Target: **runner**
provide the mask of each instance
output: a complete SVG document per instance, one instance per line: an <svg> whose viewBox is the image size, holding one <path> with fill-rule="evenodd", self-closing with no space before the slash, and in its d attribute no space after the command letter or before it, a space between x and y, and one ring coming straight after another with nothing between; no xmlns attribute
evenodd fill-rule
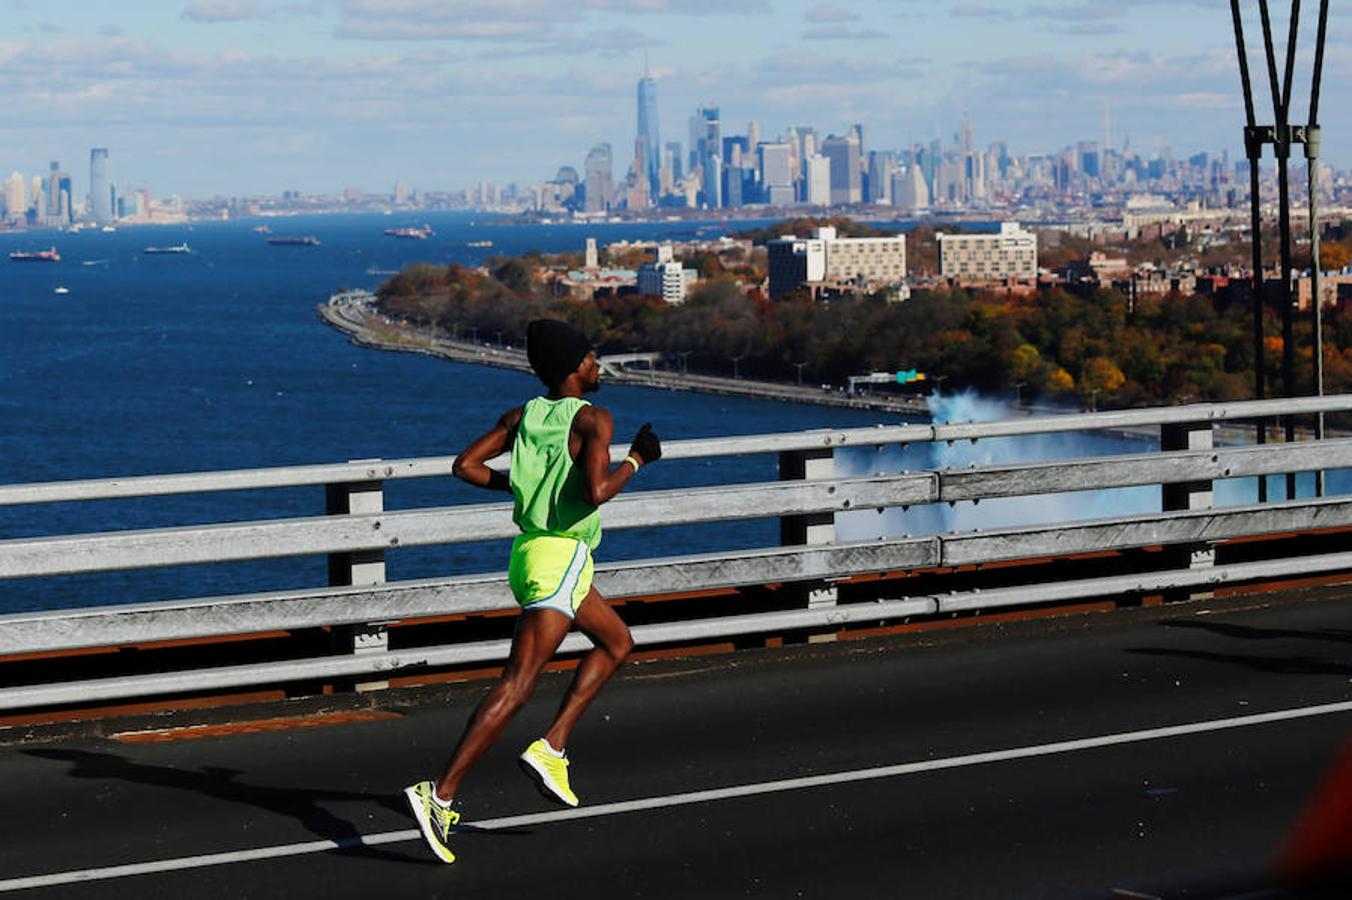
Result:
<svg viewBox="0 0 1352 900"><path fill-rule="evenodd" d="M547 798L573 808L580 802L569 786L566 747L571 730L589 704L634 646L628 628L592 585L592 552L601 540L599 506L616 495L641 467L661 458L660 441L649 424L642 425L624 461L612 468L608 452L614 426L609 412L581 398L599 388L600 367L585 337L567 323L538 319L527 326L527 348L530 365L550 392L510 411L457 457L453 473L478 487L508 491L514 495L514 520L522 532L512 543L508 582L523 611L516 625L509 658L501 676L474 712L438 781L423 781L404 789L422 833L435 855L447 864L456 859L447 843L461 815L453 803L462 778L532 694L538 674L574 624L596 645L580 663L551 727L520 754L520 765ZM510 476L490 469L485 463L511 449Z"/></svg>

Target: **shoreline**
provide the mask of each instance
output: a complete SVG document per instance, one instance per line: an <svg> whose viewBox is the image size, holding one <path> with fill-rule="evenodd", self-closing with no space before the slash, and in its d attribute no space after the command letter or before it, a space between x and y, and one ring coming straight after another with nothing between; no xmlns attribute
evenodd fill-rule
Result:
<svg viewBox="0 0 1352 900"><path fill-rule="evenodd" d="M325 324L345 334L358 346L387 351L419 353L461 363L493 366L527 373L531 371L525 351L429 334L424 330L381 316L373 308L374 295L368 292L351 291L331 296L327 303L317 305L316 314ZM633 369L612 365L602 356L601 361L607 381L615 384L671 390L874 411L930 419L929 403L922 397L904 400L878 396L850 396L840 391L810 386L653 369Z"/></svg>
<svg viewBox="0 0 1352 900"><path fill-rule="evenodd" d="M316 314L323 323L348 336L354 344L376 350L419 353L459 363L484 365L531 373L524 350L429 335L419 328L385 318L373 310L374 294L364 291L349 291L331 296L327 302L316 306ZM633 370L607 365L601 358L608 382L640 387L883 412L931 421L931 413L926 397L903 401L878 396L858 395L852 397L838 390L824 390L808 386L660 370ZM1256 443L1256 426L1238 422L1214 423L1215 446L1238 446ZM1104 429L1101 433L1150 442L1159 442L1159 429L1138 429ZM1073 415L1074 411L1024 405L1010 408L1014 415ZM1336 428L1327 430L1325 438L1348 437L1350 433ZM1297 428L1299 439L1312 439L1308 428ZM1269 434L1280 442L1280 434Z"/></svg>

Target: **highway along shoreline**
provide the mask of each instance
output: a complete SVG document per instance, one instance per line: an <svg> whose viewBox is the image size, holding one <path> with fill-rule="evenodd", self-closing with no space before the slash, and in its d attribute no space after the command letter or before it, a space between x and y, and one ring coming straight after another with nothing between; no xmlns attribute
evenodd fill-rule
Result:
<svg viewBox="0 0 1352 900"><path fill-rule="evenodd" d="M484 365L526 372L530 370L524 349L448 337L419 326L384 316L375 306L376 295L366 291L348 291L332 295L327 302L315 307L320 321L348 335L355 344L375 349L424 354L460 363ZM600 358L607 382L671 390L886 412L929 420L930 410L924 397L897 398L874 395L850 395L836 388L724 377L609 363L604 355Z"/></svg>

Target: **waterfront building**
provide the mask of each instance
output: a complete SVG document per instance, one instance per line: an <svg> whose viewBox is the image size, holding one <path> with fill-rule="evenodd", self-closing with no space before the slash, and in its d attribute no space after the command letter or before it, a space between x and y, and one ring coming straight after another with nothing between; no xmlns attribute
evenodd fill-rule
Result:
<svg viewBox="0 0 1352 900"><path fill-rule="evenodd" d="M46 192L46 223L58 227L70 224L72 208L72 180L70 174L60 170L58 161L51 161L50 170Z"/></svg>
<svg viewBox="0 0 1352 900"><path fill-rule="evenodd" d="M107 223L113 220L113 198L109 167L108 150L104 148L93 148L90 152L90 213L96 222Z"/></svg>
<svg viewBox="0 0 1352 900"><path fill-rule="evenodd" d="M895 169L891 179L892 185L892 204L900 210L919 211L927 210L930 205L929 192L921 165L913 164L903 169Z"/></svg>
<svg viewBox="0 0 1352 900"><path fill-rule="evenodd" d="M655 80L646 72L637 85L637 137L636 142L638 171L651 198L657 197L660 189L660 147L656 87Z"/></svg>
<svg viewBox="0 0 1352 900"><path fill-rule="evenodd" d="M683 264L674 258L673 246L670 242L657 245L654 261L642 263L637 274L637 289L640 294L660 297L669 304L679 304L684 302L690 288L698 278L698 271L684 268Z"/></svg>
<svg viewBox="0 0 1352 900"><path fill-rule="evenodd" d="M938 235L940 272L941 277L958 282L1035 282L1037 277L1037 239L1035 233L1023 230L1018 223L1006 222L1001 224L999 232L984 234L952 234L942 233Z"/></svg>
<svg viewBox="0 0 1352 900"><path fill-rule="evenodd" d="M15 170L8 180L6 194L8 217L16 219L22 217L26 208L26 189L24 176Z"/></svg>
<svg viewBox="0 0 1352 900"><path fill-rule="evenodd" d="M794 202L793 175L790 144L784 142L762 142L757 147L758 163L765 201L772 206L789 206Z"/></svg>
<svg viewBox="0 0 1352 900"><path fill-rule="evenodd" d="M671 182L673 186L681 181L684 177L682 147L679 141L667 142L663 165L669 167L671 171Z"/></svg>
<svg viewBox="0 0 1352 900"><path fill-rule="evenodd" d="M747 171L739 165L728 165L724 170L722 186L722 206L729 208L741 207L746 201L744 190L747 184Z"/></svg>
<svg viewBox="0 0 1352 900"><path fill-rule="evenodd" d="M585 176L585 187L584 210L588 212L601 212L609 209L613 200L614 187L613 182L613 165L611 145L607 143L597 143L587 155L584 166Z"/></svg>
<svg viewBox="0 0 1352 900"><path fill-rule="evenodd" d="M702 187L703 205L707 208L719 208L724 205L722 192L723 172L722 160L716 155L706 156L703 162L703 183Z"/></svg>
<svg viewBox="0 0 1352 900"><path fill-rule="evenodd" d="M906 277L905 235L870 238L841 238L834 227L815 228L811 238L786 237L767 243L770 297L775 298L806 286L814 295L822 291L871 290L902 285Z"/></svg>
<svg viewBox="0 0 1352 900"><path fill-rule="evenodd" d="M868 187L867 201L876 204L895 204L891 182L893 172L896 168L896 154L891 151L874 151L869 154Z"/></svg>
<svg viewBox="0 0 1352 900"><path fill-rule="evenodd" d="M860 143L856 134L853 132L845 137L829 136L821 145L822 154L830 161L830 205L858 204L861 200L860 153Z"/></svg>
<svg viewBox="0 0 1352 900"><path fill-rule="evenodd" d="M689 165L692 170L703 165L707 159L721 156L721 133L719 108L715 106L705 106L697 109L696 114L690 119L690 161Z"/></svg>
<svg viewBox="0 0 1352 900"><path fill-rule="evenodd" d="M831 202L830 161L825 156L818 154L812 154L805 158L804 199L808 205L817 206L828 206Z"/></svg>

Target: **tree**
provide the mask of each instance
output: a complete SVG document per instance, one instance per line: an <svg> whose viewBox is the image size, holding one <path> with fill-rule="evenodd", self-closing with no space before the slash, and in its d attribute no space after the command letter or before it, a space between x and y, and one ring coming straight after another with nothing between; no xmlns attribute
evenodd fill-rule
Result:
<svg viewBox="0 0 1352 900"><path fill-rule="evenodd" d="M1110 358L1103 356L1086 359L1081 375L1080 381L1082 393L1109 394L1121 387L1126 380L1122 372Z"/></svg>
<svg viewBox="0 0 1352 900"><path fill-rule="evenodd" d="M514 292L520 294L532 293L535 283L532 269L523 261L519 259L508 259L495 269L493 273L495 278Z"/></svg>

